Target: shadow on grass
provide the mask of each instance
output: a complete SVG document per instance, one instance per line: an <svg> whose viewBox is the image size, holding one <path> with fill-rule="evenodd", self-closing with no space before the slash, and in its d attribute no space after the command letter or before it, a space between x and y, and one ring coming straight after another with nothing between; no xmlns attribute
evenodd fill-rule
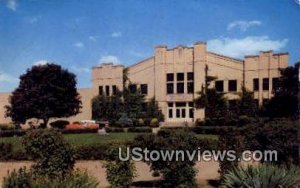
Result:
<svg viewBox="0 0 300 188"><path fill-rule="evenodd" d="M132 187L141 188L157 188L162 186L163 182L163 180L154 180L150 181L137 181L132 183L131 185Z"/></svg>

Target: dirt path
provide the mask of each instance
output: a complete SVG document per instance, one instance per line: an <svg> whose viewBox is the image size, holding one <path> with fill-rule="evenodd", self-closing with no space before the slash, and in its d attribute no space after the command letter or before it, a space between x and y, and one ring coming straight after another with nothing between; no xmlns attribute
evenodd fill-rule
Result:
<svg viewBox="0 0 300 188"><path fill-rule="evenodd" d="M106 177L105 168L102 167L104 161L77 161L75 168L79 168L81 170L86 170L89 175L95 177L100 183L100 187L106 187L109 185L105 177ZM219 177L218 170L219 167L217 162L197 162L196 167L199 170L196 177L197 181L205 184L207 180L216 179ZM8 171L12 171L14 169L18 169L24 166L29 168L32 162L22 161L16 162L0 162L0 188L3 179L7 174ZM142 162L136 162L136 167L138 176L135 179L135 181L141 181L158 180L160 177L152 177L152 174L148 165Z"/></svg>

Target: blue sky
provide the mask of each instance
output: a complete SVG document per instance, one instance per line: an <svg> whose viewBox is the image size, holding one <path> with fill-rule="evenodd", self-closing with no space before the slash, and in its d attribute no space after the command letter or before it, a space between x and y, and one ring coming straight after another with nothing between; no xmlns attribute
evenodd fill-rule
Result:
<svg viewBox="0 0 300 188"><path fill-rule="evenodd" d="M171 47L179 45L191 45L197 41L208 41L208 50L234 57L241 58L245 55L255 54L259 51L272 49L276 52L290 52L290 65L300 60L300 6L296 0L167 0L85 0L0 0L0 92L12 91L18 84L18 77L34 64L41 64L48 61L57 63L77 74L78 87L91 87L91 67L100 63L111 61L115 63L129 65L151 56L156 45L165 44Z"/></svg>

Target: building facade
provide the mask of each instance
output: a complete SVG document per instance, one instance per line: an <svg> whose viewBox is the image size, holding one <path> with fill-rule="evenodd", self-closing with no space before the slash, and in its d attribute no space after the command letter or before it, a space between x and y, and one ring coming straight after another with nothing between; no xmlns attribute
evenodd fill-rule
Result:
<svg viewBox="0 0 300 188"><path fill-rule="evenodd" d="M258 55L245 56L244 60L229 57L219 54L207 51L207 46L205 42L196 42L192 47L180 46L170 49L166 46L162 45L156 47L153 56L128 67L121 65L114 65L110 63L103 64L92 68L92 88L83 89L79 89L83 104L82 112L76 116L67 119L71 121L76 121L86 119L91 119L91 99L98 94L113 95L118 89L122 91L123 85L123 77L124 70L126 67L128 77L132 84L130 89L135 90L139 88L148 100L154 97L165 116L165 122L193 122L198 119L204 119L205 114L203 109L195 109L192 102L199 96L198 93L204 85L206 75L217 78L211 83L211 87L215 87L218 92L226 92L225 96L231 101L237 99L243 85L250 91L254 91L254 97L259 105L272 97L272 88L276 86L277 81L280 76L280 69L288 67L288 53L279 53L275 54L271 51L260 52ZM7 104L9 93L0 94L0 105ZM0 123L11 121L4 117L4 110L0 108Z"/></svg>

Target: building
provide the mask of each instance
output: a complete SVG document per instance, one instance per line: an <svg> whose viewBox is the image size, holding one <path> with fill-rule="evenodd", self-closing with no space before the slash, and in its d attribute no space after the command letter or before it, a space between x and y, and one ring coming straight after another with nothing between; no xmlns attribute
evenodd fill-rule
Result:
<svg viewBox="0 0 300 188"><path fill-rule="evenodd" d="M217 91L226 93L226 97L231 101L238 98L243 85L249 90L254 92L254 96L258 104L261 104L272 97L272 88L275 87L280 75L280 69L288 66L288 53L281 53L275 54L271 51L260 52L258 55L245 56L244 60L229 57L212 52L207 51L207 46L205 42L196 42L192 47L188 47L180 45L169 50L167 46L161 45L156 47L153 56L142 61L127 67L129 80L134 83L131 87L132 91L140 88L141 92L149 99L155 97L165 117L165 122L193 122L197 119L204 119L204 109L195 109L193 105L193 100L198 97L198 93L204 85L206 75L217 77L211 84ZM92 68L92 88L83 89L79 89L79 92L82 97L83 105L82 113L74 117L68 118L72 121L91 118L91 99L98 94L113 95L117 89L122 90L123 86L123 74L125 67L122 65L114 65L111 63L106 63ZM0 102L1 106L7 103L8 93L0 94ZM2 107L0 110L0 123L10 121L4 115Z"/></svg>

